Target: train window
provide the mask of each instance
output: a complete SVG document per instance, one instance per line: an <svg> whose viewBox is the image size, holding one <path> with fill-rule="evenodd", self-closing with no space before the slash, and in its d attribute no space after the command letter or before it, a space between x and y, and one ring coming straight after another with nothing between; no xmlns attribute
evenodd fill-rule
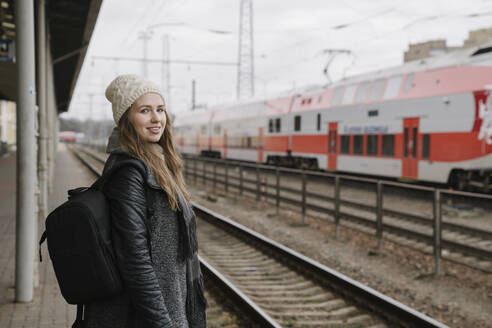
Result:
<svg viewBox="0 0 492 328"><path fill-rule="evenodd" d="M207 134L206 133L207 128L206 125L202 125L201 128L201 134L203 135Z"/></svg>
<svg viewBox="0 0 492 328"><path fill-rule="evenodd" d="M275 132L280 132L281 130L281 119L279 118L278 117L275 121Z"/></svg>
<svg viewBox="0 0 492 328"><path fill-rule="evenodd" d="M404 92L408 92L411 89L414 77L414 73L411 73L407 75L405 81Z"/></svg>
<svg viewBox="0 0 492 328"><path fill-rule="evenodd" d="M341 144L340 153L343 154L349 154L350 152L350 135L342 135L341 138Z"/></svg>
<svg viewBox="0 0 492 328"><path fill-rule="evenodd" d="M355 103L358 103L363 102L367 99L367 95L369 90L370 82L368 81L366 82L364 82L360 83L355 96Z"/></svg>
<svg viewBox="0 0 492 328"><path fill-rule="evenodd" d="M346 105L349 104L353 103L354 99L355 92L357 87L357 85L349 85L345 90L345 92L343 96L342 104Z"/></svg>
<svg viewBox="0 0 492 328"><path fill-rule="evenodd" d="M378 79L374 81L372 88L370 97L370 101L376 101L380 99L383 93L386 81L386 79L382 78L383 79Z"/></svg>
<svg viewBox="0 0 492 328"><path fill-rule="evenodd" d="M366 142L367 155L372 156L377 156L378 152L378 135L367 135Z"/></svg>
<svg viewBox="0 0 492 328"><path fill-rule="evenodd" d="M423 137L422 159L429 159L430 151L430 135L428 134L424 134Z"/></svg>
<svg viewBox="0 0 492 328"><path fill-rule="evenodd" d="M374 117L378 116L378 111L377 109L375 110L368 110L368 116L370 117Z"/></svg>
<svg viewBox="0 0 492 328"><path fill-rule="evenodd" d="M400 75L398 76L394 76L390 78L389 78L387 86L384 93L383 99L392 99L397 97L399 92L402 80L402 76Z"/></svg>
<svg viewBox="0 0 492 328"><path fill-rule="evenodd" d="M343 94L344 88L344 86L340 86L336 88L335 88L331 102L331 105L334 106L339 105L341 102Z"/></svg>
<svg viewBox="0 0 492 328"><path fill-rule="evenodd" d="M252 142L251 137L247 137L247 148L251 148Z"/></svg>
<svg viewBox="0 0 492 328"><path fill-rule="evenodd" d="M321 115L319 112L317 115L317 130L320 131L321 129Z"/></svg>
<svg viewBox="0 0 492 328"><path fill-rule="evenodd" d="M221 130L221 126L217 124L217 125L214 126L214 130L215 134L220 134Z"/></svg>
<svg viewBox="0 0 492 328"><path fill-rule="evenodd" d="M383 135L382 138L382 155L385 156L394 156L394 142L395 136L393 135Z"/></svg>
<svg viewBox="0 0 492 328"><path fill-rule="evenodd" d="M269 119L269 131L270 133L274 132L274 128L273 119Z"/></svg>
<svg viewBox="0 0 492 328"><path fill-rule="evenodd" d="M296 115L294 118L294 131L300 131L301 129L301 117L300 115Z"/></svg>
<svg viewBox="0 0 492 328"><path fill-rule="evenodd" d="M363 154L363 136L361 135L354 135L353 138L353 154Z"/></svg>

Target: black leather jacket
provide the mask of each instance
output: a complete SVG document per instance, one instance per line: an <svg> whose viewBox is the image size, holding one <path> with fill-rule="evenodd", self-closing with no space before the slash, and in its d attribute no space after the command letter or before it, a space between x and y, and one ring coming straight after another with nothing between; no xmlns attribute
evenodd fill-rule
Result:
<svg viewBox="0 0 492 328"><path fill-rule="evenodd" d="M137 321L143 323L144 328L157 328L172 327L171 319L165 305L156 274L153 268L149 248L149 233L145 220L147 216L145 175L137 167L128 166L115 172L104 187L104 192L108 199L113 218L126 218L113 220L112 224L113 230L113 244L118 264L125 288L136 311Z"/></svg>

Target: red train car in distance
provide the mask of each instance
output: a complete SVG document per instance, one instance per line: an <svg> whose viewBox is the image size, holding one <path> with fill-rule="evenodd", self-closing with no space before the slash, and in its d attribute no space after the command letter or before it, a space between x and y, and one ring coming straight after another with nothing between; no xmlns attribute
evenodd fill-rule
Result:
<svg viewBox="0 0 492 328"><path fill-rule="evenodd" d="M449 184L460 190L472 186L488 192L492 168L492 46L466 49L427 59L407 63L400 66L348 78L333 84L273 99L251 101L178 116L174 124L180 152L214 157L290 166Z"/></svg>
<svg viewBox="0 0 492 328"><path fill-rule="evenodd" d="M76 132L72 131L60 131L58 135L59 137L59 141L62 142L71 143L75 143L77 140L77 136Z"/></svg>

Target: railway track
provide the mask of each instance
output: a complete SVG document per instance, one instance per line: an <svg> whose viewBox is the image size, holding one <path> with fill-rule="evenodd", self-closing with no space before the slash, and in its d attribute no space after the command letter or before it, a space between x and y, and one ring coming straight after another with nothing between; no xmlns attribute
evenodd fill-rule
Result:
<svg viewBox="0 0 492 328"><path fill-rule="evenodd" d="M437 189L419 186L409 188L406 184L387 182L382 183L385 191L378 209L377 180L345 177L347 184L339 189L337 198L335 175L323 173L305 173L304 183L301 171L290 169L277 169L268 167L244 164L234 167L229 162L226 167L224 162L207 160L208 167L188 163L187 170L188 181L205 184L215 189L219 186L228 193L247 194L281 207L289 207L294 210L328 219L336 222L338 216L340 224L361 230L377 237L387 239L428 254L433 254L437 259L442 258L487 272L492 272L492 231L463 224L464 220L453 222L454 216L469 212L469 210L453 210L448 203L456 202L463 204L474 203L485 208L478 214L485 216L490 215L491 196L439 190L439 202L435 202ZM437 232L435 226L437 220L439 224Z"/></svg>
<svg viewBox="0 0 492 328"><path fill-rule="evenodd" d="M211 280L216 287L218 277L226 277L219 280L230 282L236 291L235 304L249 303L248 318L259 316L271 321L258 325L262 327L342 327L348 328L363 327L379 328L388 327L446 327L446 326L408 307L306 257L199 205L193 204L198 218L198 237L200 245L200 257L208 285ZM102 157L79 154L79 158L83 158L96 173L102 169ZM252 309L258 311L256 315Z"/></svg>

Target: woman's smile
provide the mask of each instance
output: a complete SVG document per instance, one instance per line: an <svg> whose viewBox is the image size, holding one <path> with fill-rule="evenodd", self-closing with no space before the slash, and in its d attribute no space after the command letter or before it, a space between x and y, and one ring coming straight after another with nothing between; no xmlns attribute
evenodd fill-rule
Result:
<svg viewBox="0 0 492 328"><path fill-rule="evenodd" d="M161 128L162 127L158 126L156 127L148 127L147 129L153 134L160 134Z"/></svg>

